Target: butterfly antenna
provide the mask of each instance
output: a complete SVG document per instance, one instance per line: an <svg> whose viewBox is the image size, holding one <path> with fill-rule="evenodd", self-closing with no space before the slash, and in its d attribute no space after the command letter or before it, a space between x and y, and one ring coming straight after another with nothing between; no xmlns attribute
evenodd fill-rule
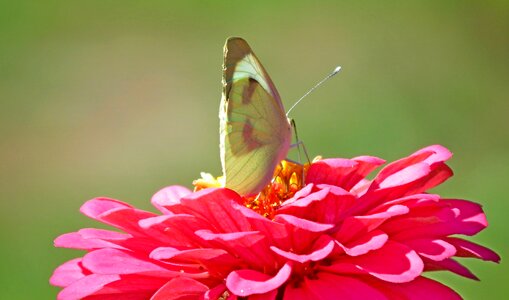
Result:
<svg viewBox="0 0 509 300"><path fill-rule="evenodd" d="M288 117L291 111L307 96L317 88L328 80L335 75L339 73L342 68L340 67L342 66L337 66L332 72L319 82L306 93L298 100L293 105L287 112L286 115Z"/></svg>

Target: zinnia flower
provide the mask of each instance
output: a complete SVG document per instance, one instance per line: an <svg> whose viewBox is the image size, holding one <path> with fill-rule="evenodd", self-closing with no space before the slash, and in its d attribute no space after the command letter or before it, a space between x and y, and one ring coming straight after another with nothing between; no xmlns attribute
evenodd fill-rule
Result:
<svg viewBox="0 0 509 300"><path fill-rule="evenodd" d="M219 187L205 187L217 185L211 178L199 180L196 184L201 190L193 192L184 187L172 186L162 189L152 197L152 203L161 214L144 211L114 199L98 198L86 202L80 209L84 215L119 229L123 232L89 228L62 235L55 240L55 246L85 250L85 256L66 262L57 268L50 280L51 284L62 287L57 299L357 299L460 299L459 295L447 286L423 276L426 271L446 270L471 279L478 279L454 257L468 257L497 262L501 259L492 250L464 239L458 235L474 235L488 226L480 204L464 200L443 198L426 192L452 176L452 171L445 163L452 154L442 146L431 146L385 166L371 181L365 177L385 162L380 158L365 156L348 159L320 159L305 167L286 162L276 173L276 178L257 198L247 199L231 190Z"/></svg>

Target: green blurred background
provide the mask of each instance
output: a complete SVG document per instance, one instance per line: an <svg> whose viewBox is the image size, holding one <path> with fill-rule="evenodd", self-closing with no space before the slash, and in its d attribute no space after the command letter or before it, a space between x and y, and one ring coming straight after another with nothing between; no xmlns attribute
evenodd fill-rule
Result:
<svg viewBox="0 0 509 300"><path fill-rule="evenodd" d="M339 64L344 68L342 73L303 102L293 113L299 127L299 133L311 154L338 157L349 157L367 154L395 160L429 144L441 143L456 153L450 163L457 175L436 190L445 196L472 199L483 204L491 226L473 239L495 249L504 258L501 265L472 261L464 261L482 280L475 282L449 274L434 274L469 299L501 299L509 295L509 271L504 260L509 256L509 233L507 188L509 159L509 6L507 1L424 1L420 2L340 1L259 1L3 1L0 5L0 181L1 299L53 299L58 291L47 283L53 269L66 260L81 254L77 251L53 248L52 241L59 234L98 224L81 215L78 210L83 202L95 196L110 196L150 210L150 196L161 187L172 184L188 185L204 171L220 174L217 115L221 90L222 47L226 37L236 35L247 39L272 76L287 108L311 86Z"/></svg>

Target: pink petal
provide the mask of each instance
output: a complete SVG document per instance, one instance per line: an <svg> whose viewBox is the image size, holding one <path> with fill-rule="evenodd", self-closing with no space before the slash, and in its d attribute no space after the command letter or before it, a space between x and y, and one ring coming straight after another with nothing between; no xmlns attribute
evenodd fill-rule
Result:
<svg viewBox="0 0 509 300"><path fill-rule="evenodd" d="M269 292L262 294L254 294L249 296L248 299L251 300L275 300L278 294L278 290L276 289Z"/></svg>
<svg viewBox="0 0 509 300"><path fill-rule="evenodd" d="M104 223L111 225L124 231L134 236L144 236L147 234L145 230L139 226L139 222L144 219L153 217L157 216L155 214L141 210L128 208L120 208L108 211L107 211L98 216L98 220Z"/></svg>
<svg viewBox="0 0 509 300"><path fill-rule="evenodd" d="M156 216L155 214L141 210L136 209L122 202L116 200L105 198L96 198L86 202L81 208L80 211L89 217L110 225L114 226L127 232L128 233L136 235L144 235L144 231L139 228L138 221L142 219Z"/></svg>
<svg viewBox="0 0 509 300"><path fill-rule="evenodd" d="M234 204L242 202L241 197L233 191L225 188L208 188L191 194L181 199L180 204L169 207L170 211L174 213L190 214L202 219L208 223L211 229L212 228L217 232L230 232L249 231L253 229L244 215L238 210L234 208Z"/></svg>
<svg viewBox="0 0 509 300"><path fill-rule="evenodd" d="M446 164L441 162L433 165L430 173L426 177L422 179L412 186L406 191L406 195L422 193L439 185L444 182L454 174L451 168Z"/></svg>
<svg viewBox="0 0 509 300"><path fill-rule="evenodd" d="M438 162L442 162L448 160L452 155L449 150L442 146L438 145L434 145L422 149L407 157L391 163L384 167L376 177L375 181L378 183L384 180L388 177L412 165L417 164L422 162L430 166Z"/></svg>
<svg viewBox="0 0 509 300"><path fill-rule="evenodd" d="M422 193L436 186L452 176L452 170L444 163L437 163L431 167L423 162L418 164L409 166L402 170L387 177L385 181L374 181L370 186L368 190L360 199L360 205L355 212L363 212L383 203L388 200L394 199L414 194Z"/></svg>
<svg viewBox="0 0 509 300"><path fill-rule="evenodd" d="M295 196L291 198L282 203L282 206L290 205L291 204L299 199L306 197L314 190L315 190L314 186L316 186L312 183L308 183L301 189L297 191L294 195Z"/></svg>
<svg viewBox="0 0 509 300"><path fill-rule="evenodd" d="M85 228L79 230L80 235L85 239L99 239L111 241L115 240L118 241L122 241L126 239L126 238L130 238L131 236L127 234L114 231L100 229L90 228Z"/></svg>
<svg viewBox="0 0 509 300"><path fill-rule="evenodd" d="M101 197L99 198L95 198L88 201L80 207L80 211L87 216L93 219L97 219L104 212L121 208L133 208L132 206L126 203L110 198Z"/></svg>
<svg viewBox="0 0 509 300"><path fill-rule="evenodd" d="M452 245L444 240L438 239L428 239L424 238L422 239L408 240L404 243L416 251L422 256L435 261L440 261L450 257L456 254L456 248Z"/></svg>
<svg viewBox="0 0 509 300"><path fill-rule="evenodd" d="M286 243L281 246L275 245L274 246L281 249L291 249L295 253L308 253L309 251L310 244L325 232L333 228L334 224L323 224L288 215L278 214L274 219L274 221L287 225L289 235Z"/></svg>
<svg viewBox="0 0 509 300"><path fill-rule="evenodd" d="M371 231L379 227L385 222L391 218L396 216L403 215L409 212L409 208L405 206L401 205L396 205L389 207L384 211L380 212L370 215L358 216L354 216L346 218L343 223L339 230L335 235L336 239L341 242L345 244L354 239L357 239L357 237L362 236Z"/></svg>
<svg viewBox="0 0 509 300"><path fill-rule="evenodd" d="M336 240L336 244L345 251L346 254L350 256L357 256L365 254L370 251L378 249L382 247L387 242L388 238L387 234L379 230L374 230L362 236L359 239L352 241L345 245Z"/></svg>
<svg viewBox="0 0 509 300"><path fill-rule="evenodd" d="M324 272L318 272L315 279L310 279L306 277L299 285L290 284L286 286L283 300L305 300L309 299L330 300L340 299L342 300L357 299L384 300L388 299L382 292L359 279L352 277L347 277Z"/></svg>
<svg viewBox="0 0 509 300"><path fill-rule="evenodd" d="M415 194L399 198L389 201L383 203L369 211L369 215L370 214L381 212L386 210L387 208L398 204L406 206L412 209L416 207L430 206L434 206L440 199L440 195L430 194Z"/></svg>
<svg viewBox="0 0 509 300"><path fill-rule="evenodd" d="M432 145L424 148L416 152L411 156L416 156L421 154L423 153L427 153L425 154L431 153L424 161L431 165L437 162L441 162L449 160L452 156L452 154L448 149L441 145Z"/></svg>
<svg viewBox="0 0 509 300"><path fill-rule="evenodd" d="M366 279L367 283L383 292L389 299L401 299L424 300L430 299L443 300L461 300L462 298L454 291L448 287L440 283L424 277L420 276L409 282L396 284L373 279Z"/></svg>
<svg viewBox="0 0 509 300"><path fill-rule="evenodd" d="M367 192L372 182L373 181L371 181L367 179L363 179L357 183L350 191L353 195L355 195L360 198L362 196Z"/></svg>
<svg viewBox="0 0 509 300"><path fill-rule="evenodd" d="M91 272L99 274L141 274L162 277L170 277L179 275L179 272L175 271L171 271L149 261L149 259L144 259L135 255L136 254L114 249L110 249L106 248L106 249L95 250L85 255L82 262L84 267L90 270Z"/></svg>
<svg viewBox="0 0 509 300"><path fill-rule="evenodd" d="M464 200L457 200L441 199L434 208L426 207L422 209L414 207L408 215L391 221L384 224L382 230L391 235L393 239L403 240L434 236L446 236L454 234L461 234L472 235L476 234L488 226L487 221L480 205L476 203Z"/></svg>
<svg viewBox="0 0 509 300"><path fill-rule="evenodd" d="M500 256L495 252L490 249L472 242L458 238L447 238L446 241L450 243L456 247L457 251L456 256L461 257L472 257L481 259L487 261L491 261L499 263L500 261Z"/></svg>
<svg viewBox="0 0 509 300"><path fill-rule="evenodd" d="M305 188L309 189L309 193L304 196L300 197L294 197L284 202L281 206L278 211L282 211L284 212L288 211L293 208L306 208L312 203L316 201L320 201L326 197L330 190L330 188L325 188L316 190L316 188L311 191L310 187L316 187L316 185L310 184L305 187ZM343 193L347 194L343 189L339 189Z"/></svg>
<svg viewBox="0 0 509 300"><path fill-rule="evenodd" d="M100 290L106 285L112 282L119 280L121 276L115 275L109 275L91 274L73 283L65 288L58 294L57 299L60 300L71 300L80 299L85 297L91 295Z"/></svg>
<svg viewBox="0 0 509 300"><path fill-rule="evenodd" d="M290 225L296 228L304 230L311 232L323 232L333 228L333 224L323 224L296 217L291 215L279 214L275 216L274 220L281 223Z"/></svg>
<svg viewBox="0 0 509 300"><path fill-rule="evenodd" d="M448 204L451 210L455 212L456 217L454 221L456 221L453 227L457 230L453 233L461 234L472 235L476 234L488 226L488 222L480 204L473 202L465 200L453 199L445 199L441 202Z"/></svg>
<svg viewBox="0 0 509 300"><path fill-rule="evenodd" d="M185 235L180 234L179 230L169 225L169 221L179 215L175 215L170 212L167 214L143 219L138 222L140 228L144 229L146 234L152 238L157 240L164 244L173 246L177 240L181 243L183 238L185 241L184 245L193 245ZM189 219L196 219L192 216L184 215ZM171 230L172 235L168 234L168 230Z"/></svg>
<svg viewBox="0 0 509 300"><path fill-rule="evenodd" d="M184 277L178 277L171 280L158 290L149 300L192 300L197 299L201 296L208 290L207 286L193 279L188 278Z"/></svg>
<svg viewBox="0 0 509 300"><path fill-rule="evenodd" d="M175 214L171 215L166 215L143 219L139 221L139 226L145 230L151 237L160 241L160 243L168 246L188 248L201 247L205 246L200 239L196 238L194 231L205 229L209 229L210 227L208 223L191 215L183 214ZM171 230L171 234L167 233Z"/></svg>
<svg viewBox="0 0 509 300"><path fill-rule="evenodd" d="M219 233L214 233L208 230L201 230L196 232L196 235L206 240L211 240L225 242L239 242L243 244L243 246L251 247L259 241L264 238L260 233L256 231L244 232Z"/></svg>
<svg viewBox="0 0 509 300"><path fill-rule="evenodd" d="M347 211L355 202L355 197L341 188L334 186L324 184L320 184L315 186L314 192L304 197L291 202L287 201L281 206L277 213L291 215L305 219L321 223L336 224L344 217Z"/></svg>
<svg viewBox="0 0 509 300"><path fill-rule="evenodd" d="M240 204L234 203L232 206L234 210L235 210L243 216L249 224L249 227L253 230L258 231L264 235L267 240L270 244L277 245L288 242L288 237L289 233L285 225L274 221L264 217L250 209Z"/></svg>
<svg viewBox="0 0 509 300"><path fill-rule="evenodd" d="M151 199L151 203L160 211L165 214L171 213L166 207L181 203L180 202L181 198L191 194L191 191L185 187L176 185L172 185L174 186L169 186L162 189L157 192L153 195Z"/></svg>
<svg viewBox="0 0 509 300"><path fill-rule="evenodd" d="M134 275L122 275L119 280L109 283L92 295L82 298L85 300L114 300L118 299L137 300L144 300L148 299L162 286L166 284L168 280L159 278L150 277Z"/></svg>
<svg viewBox="0 0 509 300"><path fill-rule="evenodd" d="M77 232L70 233L62 235L55 239L54 244L56 247L71 248L78 249L89 250L108 247L111 248L126 249L117 243L123 241L130 238L130 235L106 230L94 229L82 229Z"/></svg>
<svg viewBox="0 0 509 300"><path fill-rule="evenodd" d="M149 276L145 276L137 274L131 274L129 275L121 275L119 280L108 284L100 291L95 294L100 295L116 295L117 299L120 298L126 297L130 295L137 295L137 297L133 297L133 299L139 299L143 294L145 297L140 299L147 299L147 291L151 295L168 282L168 278L162 278Z"/></svg>
<svg viewBox="0 0 509 300"><path fill-rule="evenodd" d="M265 237L260 233L255 231L247 232L238 232L219 234L206 230L201 230L196 232L196 235L207 241L210 241L210 245L227 250L228 252L242 260L247 264L253 266L269 266L274 265L274 261L277 257L270 250Z"/></svg>
<svg viewBox="0 0 509 300"><path fill-rule="evenodd" d="M340 182L351 172L354 170L358 163L354 161L349 159L337 158L331 159L323 159L313 163L309 168L306 178L306 183L322 184L326 184L339 186Z"/></svg>
<svg viewBox="0 0 509 300"><path fill-rule="evenodd" d="M352 274L367 273L385 281L398 283L411 281L422 273L423 269L423 263L415 251L401 244L395 242L389 241L380 249L372 251L362 256L350 257L346 256L339 260L339 262L327 267L320 267L321 270L342 274Z"/></svg>
<svg viewBox="0 0 509 300"><path fill-rule="evenodd" d="M419 277L414 280L408 283L396 284L391 285L392 289L397 290L401 294L410 299L421 300L419 299L425 300L430 299L430 294L434 300L455 300L453 299L462 300L461 296L454 291L448 287L436 281L423 277Z"/></svg>
<svg viewBox="0 0 509 300"><path fill-rule="evenodd" d="M356 171L356 175L351 177L348 181L346 187L352 187L358 184L359 179L363 179L370 173L377 168L386 163L386 161L382 159L372 156L361 156L351 159L358 163L357 169Z"/></svg>
<svg viewBox="0 0 509 300"><path fill-rule="evenodd" d="M221 283L207 291L204 295L203 298L203 300L217 300L223 295L226 290L226 285L223 283Z"/></svg>
<svg viewBox="0 0 509 300"><path fill-rule="evenodd" d="M61 287L65 287L80 279L84 278L88 272L82 268L81 263L82 258L77 258L66 262L56 268L52 275L50 279L50 284Z"/></svg>
<svg viewBox="0 0 509 300"><path fill-rule="evenodd" d="M331 253L334 248L334 241L324 234L315 244L311 250L313 252L306 254L299 254L288 251L282 250L274 246L271 246L271 250L283 257L296 262L303 263L311 261L318 261L323 259Z"/></svg>
<svg viewBox="0 0 509 300"><path fill-rule="evenodd" d="M174 264L180 264L188 266L195 266L198 271L201 268L207 270L210 276L219 277L224 277L233 269L237 266L242 263L242 261L234 257L226 251L222 249L217 249L205 248L184 250L180 250L173 248L165 247L161 247L154 250L150 255L151 258L158 260L162 260Z"/></svg>
<svg viewBox="0 0 509 300"><path fill-rule="evenodd" d="M474 280L478 281L480 279L473 274L470 270L455 260L450 258L439 261L434 261L426 259L425 261L426 271L447 270L464 277Z"/></svg>
<svg viewBox="0 0 509 300"><path fill-rule="evenodd" d="M362 212L371 209L385 200L398 198L409 195L424 192L443 182L452 175L452 170L443 162L451 156L448 150L440 146L432 146L419 151L408 157L392 163L386 166L375 178L365 193L361 198L360 205L355 212Z"/></svg>
<svg viewBox="0 0 509 300"><path fill-rule="evenodd" d="M142 292L138 292L124 293L119 295L119 293L107 294L99 294L85 297L83 300L118 300L120 296L122 300L144 300L149 299L152 295L153 293L149 291L144 291Z"/></svg>
<svg viewBox="0 0 509 300"><path fill-rule="evenodd" d="M274 277L269 276L269 275L248 269L235 271L229 274L226 280L226 285L232 293L238 296L247 296L255 294L263 294L279 288L283 284L285 283L290 276L292 269L288 263L282 267Z"/></svg>
<svg viewBox="0 0 509 300"><path fill-rule="evenodd" d="M338 158L336 159L328 159L320 160L312 164L309 169L306 178L306 183L324 184L333 185L344 188L345 190L349 190L361 180L370 172L380 165L384 163L384 161L375 157L363 156L365 157L359 157L351 160Z"/></svg>
<svg viewBox="0 0 509 300"><path fill-rule="evenodd" d="M170 215L164 215L156 216L140 220L139 223L140 227L146 230L150 230L151 228L156 227L161 224L163 224L177 215L172 214ZM191 217L193 216L187 215L183 215L186 216Z"/></svg>
<svg viewBox="0 0 509 300"><path fill-rule="evenodd" d="M199 262L206 261L219 258L225 259L222 263L232 262L236 262L231 255L228 254L228 252L222 249L202 248L198 249L180 250L173 248L165 247L161 247L156 249L151 253L150 257L154 259L161 260L171 260L185 262L189 263L192 262Z"/></svg>
<svg viewBox="0 0 509 300"><path fill-rule="evenodd" d="M422 163L411 165L401 170L386 177L383 181L379 181L378 186L380 189L384 189L401 186L415 181L429 174L431 170L428 164Z"/></svg>
<svg viewBox="0 0 509 300"><path fill-rule="evenodd" d="M57 247L78 249L85 250L89 250L103 248L107 247L116 248L114 247L122 248L112 243L105 241L94 239L87 240L83 238L79 232L70 233L64 234L56 238L54 242L54 246Z"/></svg>

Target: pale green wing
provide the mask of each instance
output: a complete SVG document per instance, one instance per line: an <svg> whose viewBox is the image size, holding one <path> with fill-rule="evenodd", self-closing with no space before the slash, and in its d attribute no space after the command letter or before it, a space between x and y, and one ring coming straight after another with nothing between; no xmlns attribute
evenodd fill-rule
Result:
<svg viewBox="0 0 509 300"><path fill-rule="evenodd" d="M236 191L242 195L247 196L256 194L264 188L272 178L275 167L287 154L291 139L291 126L287 119L278 93L266 72L246 42L240 38L231 38L226 41L224 52L223 79L223 96L220 109L220 146L222 167L225 180L225 186Z"/></svg>

